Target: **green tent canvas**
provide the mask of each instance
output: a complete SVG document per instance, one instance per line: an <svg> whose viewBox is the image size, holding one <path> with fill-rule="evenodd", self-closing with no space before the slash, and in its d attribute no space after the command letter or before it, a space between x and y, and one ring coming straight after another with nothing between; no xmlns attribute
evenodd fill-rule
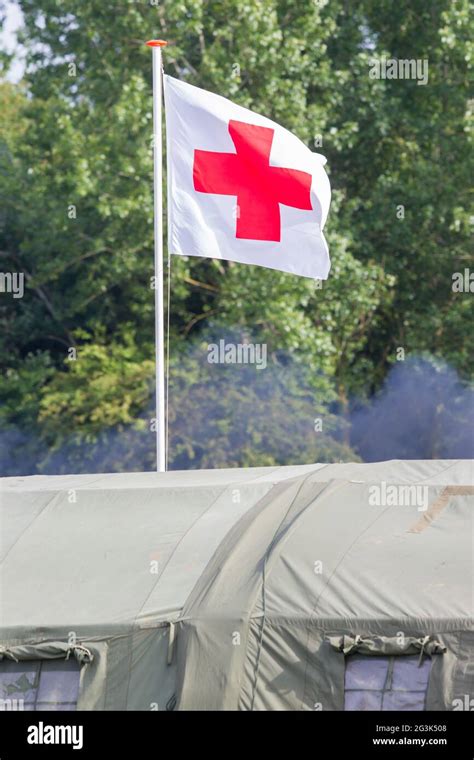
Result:
<svg viewBox="0 0 474 760"><path fill-rule="evenodd" d="M0 704L4 709L261 710L467 709L474 698L473 559L473 462L437 460L177 472L4 478L0 482Z"/></svg>

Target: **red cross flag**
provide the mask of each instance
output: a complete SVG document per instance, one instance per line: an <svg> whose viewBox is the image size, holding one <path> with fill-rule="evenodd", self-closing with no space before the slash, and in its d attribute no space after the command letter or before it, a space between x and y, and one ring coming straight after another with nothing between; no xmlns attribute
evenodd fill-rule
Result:
<svg viewBox="0 0 474 760"><path fill-rule="evenodd" d="M164 75L167 136L169 249L172 254L218 258L262 266L312 278L326 279L330 268L328 250L323 231L330 204L330 185L324 166L326 159L321 155L312 152L294 135L271 120L219 96Z"/></svg>

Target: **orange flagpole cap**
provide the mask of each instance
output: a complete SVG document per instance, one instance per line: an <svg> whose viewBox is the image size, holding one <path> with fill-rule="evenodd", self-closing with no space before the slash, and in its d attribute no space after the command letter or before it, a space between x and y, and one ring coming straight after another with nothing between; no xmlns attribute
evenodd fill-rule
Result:
<svg viewBox="0 0 474 760"><path fill-rule="evenodd" d="M150 40L145 43L147 46L154 47L164 47L168 44L167 41L162 40L158 39L159 40Z"/></svg>

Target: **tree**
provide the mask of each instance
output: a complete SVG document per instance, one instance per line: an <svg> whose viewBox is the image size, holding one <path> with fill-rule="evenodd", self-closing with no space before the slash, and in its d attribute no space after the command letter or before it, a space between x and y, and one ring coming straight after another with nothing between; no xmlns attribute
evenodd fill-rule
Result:
<svg viewBox="0 0 474 760"><path fill-rule="evenodd" d="M467 379L472 371L467 315L468 295L452 293L451 274L467 262L467 216L465 198L469 168L466 125L468 36L467 3L441 0L418 12L411 3L363 2L349 9L345 2L254 0L166 0L160 3L124 3L113 9L96 0L21 0L30 66L21 86L1 85L2 119L0 162L0 248L4 269L26 273L25 298L2 304L2 435L10 450L5 472L101 467L112 470L153 467L153 295L150 56L142 41L154 34L167 38L166 65L168 72L273 117L327 157L334 194L327 230L333 266L329 279L320 289L313 282L276 272L224 262L173 257L171 277L171 465L176 466L288 463L298 460L351 458L351 408L380 388L400 346L408 353L424 351L446 359ZM203 347L216 330L240 340L247 335L269 346L268 380L257 379L245 368L217 373L202 364ZM369 78L371 60L379 56L430 57L430 85ZM294 446L279 445L284 425L291 419ZM327 422L324 437L314 438L315 409ZM212 435L202 436L204 408L211 417ZM235 408L260 410L259 426L247 411L239 418ZM286 367L298 368L281 383L275 380Z"/></svg>

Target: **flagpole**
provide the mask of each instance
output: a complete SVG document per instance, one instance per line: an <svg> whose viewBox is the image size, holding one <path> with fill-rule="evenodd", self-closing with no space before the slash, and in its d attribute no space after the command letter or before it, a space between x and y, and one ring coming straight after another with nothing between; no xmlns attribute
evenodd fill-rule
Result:
<svg viewBox="0 0 474 760"><path fill-rule="evenodd" d="M156 448L157 472L164 472L166 468L165 373L164 329L163 260L163 228L162 177L162 54L160 49L168 44L162 40L150 40L146 44L152 48L153 86L153 135L154 157L154 259L155 281L155 340L156 404Z"/></svg>

